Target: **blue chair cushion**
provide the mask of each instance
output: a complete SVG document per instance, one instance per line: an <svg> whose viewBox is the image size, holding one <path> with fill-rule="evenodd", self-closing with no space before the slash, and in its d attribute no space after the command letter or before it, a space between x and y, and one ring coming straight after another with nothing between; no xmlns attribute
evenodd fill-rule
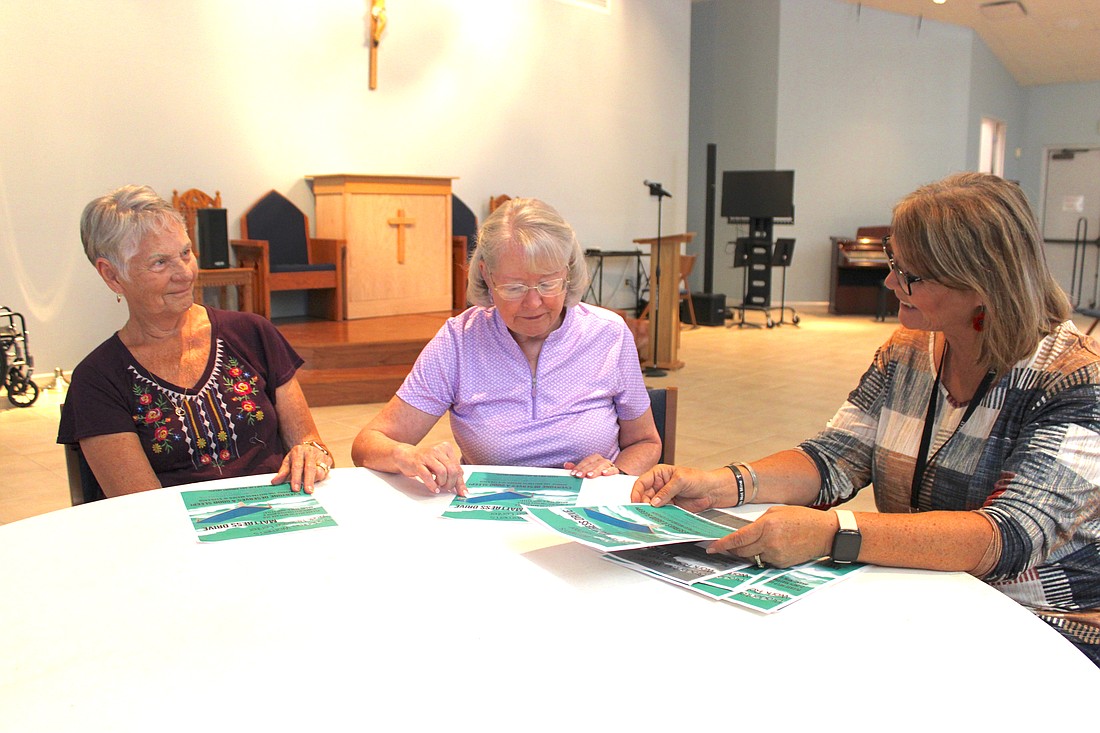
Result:
<svg viewBox="0 0 1100 733"><path fill-rule="evenodd" d="M335 264L330 263L308 264L281 264L277 265L273 263L270 268L271 273L301 272L318 271L335 271Z"/></svg>

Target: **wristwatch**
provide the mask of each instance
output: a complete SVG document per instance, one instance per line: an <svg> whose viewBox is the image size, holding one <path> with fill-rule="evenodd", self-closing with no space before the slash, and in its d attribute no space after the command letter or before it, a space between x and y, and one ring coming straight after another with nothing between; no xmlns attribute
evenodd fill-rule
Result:
<svg viewBox="0 0 1100 733"><path fill-rule="evenodd" d="M834 536L831 557L832 562L840 564L850 564L857 560L861 545L861 534L857 526L853 511L838 509L834 511L838 518L839 528Z"/></svg>

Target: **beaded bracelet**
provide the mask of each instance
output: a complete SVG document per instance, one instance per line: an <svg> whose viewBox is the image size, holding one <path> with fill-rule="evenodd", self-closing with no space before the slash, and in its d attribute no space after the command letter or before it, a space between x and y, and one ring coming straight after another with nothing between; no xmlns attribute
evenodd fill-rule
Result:
<svg viewBox="0 0 1100 733"><path fill-rule="evenodd" d="M731 471L735 478L737 486L737 502L734 506L742 506L745 502L745 484L744 479L736 463L732 463L725 466Z"/></svg>
<svg viewBox="0 0 1100 733"><path fill-rule="evenodd" d="M733 462L730 466L743 467L750 476L752 484L752 492L751 496L746 503L753 503L757 497L759 488L759 482L758 477L754 469L749 464L741 462Z"/></svg>

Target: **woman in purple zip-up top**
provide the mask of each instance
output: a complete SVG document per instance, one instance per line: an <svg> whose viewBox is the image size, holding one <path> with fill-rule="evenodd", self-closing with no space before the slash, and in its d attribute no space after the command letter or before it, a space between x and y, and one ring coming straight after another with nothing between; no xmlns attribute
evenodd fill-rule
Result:
<svg viewBox="0 0 1100 733"><path fill-rule="evenodd" d="M395 397L358 433L351 452L356 465L418 478L433 492L450 491L466 495L461 464L563 468L586 478L624 473L637 475L656 465L661 449L633 337L620 315L580 301L589 283L583 251L571 226L554 209L540 200L519 198L503 204L483 223L470 264L467 294L474 306L448 320L423 351ZM439 419L448 411L457 448L448 441L418 445Z"/></svg>

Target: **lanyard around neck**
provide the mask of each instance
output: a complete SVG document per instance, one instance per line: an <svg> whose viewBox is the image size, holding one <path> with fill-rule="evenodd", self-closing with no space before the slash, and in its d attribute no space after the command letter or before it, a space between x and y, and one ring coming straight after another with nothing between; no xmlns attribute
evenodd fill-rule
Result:
<svg viewBox="0 0 1100 733"><path fill-rule="evenodd" d="M959 432L973 414L992 384L996 372L992 371L987 372L968 404L960 422L932 456L928 457L935 420L936 408L941 380L942 367L947 347L945 343L944 357L941 357L941 367L937 372L928 403L922 437L915 464L910 501L911 508L917 509L921 485L928 465L951 439Z"/></svg>

